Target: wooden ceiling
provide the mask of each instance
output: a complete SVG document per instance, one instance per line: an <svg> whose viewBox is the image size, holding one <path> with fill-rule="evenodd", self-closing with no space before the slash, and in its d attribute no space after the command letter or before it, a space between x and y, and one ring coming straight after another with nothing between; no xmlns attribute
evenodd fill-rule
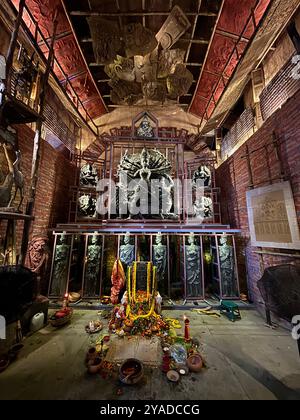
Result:
<svg viewBox="0 0 300 420"><path fill-rule="evenodd" d="M194 81L188 93L179 99L179 103L187 110L193 97L217 19L222 2L221 0L139 0L106 0L102 1L92 0L65 0L64 4L87 63L101 93L108 110L113 110L116 106L111 101L107 75L104 71L104 65L100 65L95 62L91 35L87 21L88 16L99 16L118 23L121 27L130 23L140 23L145 27L151 30L154 34L158 33L174 6L178 5L186 15L190 22L191 27L172 48L179 48L186 51L185 60L186 67L194 75Z"/></svg>
<svg viewBox="0 0 300 420"><path fill-rule="evenodd" d="M87 17L93 15L117 22L121 26L131 23L140 23L157 34L175 5L182 9L191 23L191 27L172 48L183 48L186 52L185 65L192 72L194 79L191 89L187 94L179 99L181 106L204 121L208 121L226 88L237 66L250 43L272 0L105 0L27 0L27 6L46 38L51 36L55 11L59 9L59 23L57 40L55 46L55 55L64 71L64 76L56 65L55 72L64 87L65 74L84 105L82 112L87 112L93 120L115 108L110 99L110 88L108 84L108 77L104 71L104 66L96 63ZM30 18L25 14L24 19L28 27L35 31ZM18 0L13 0L14 5L18 6Z"/></svg>

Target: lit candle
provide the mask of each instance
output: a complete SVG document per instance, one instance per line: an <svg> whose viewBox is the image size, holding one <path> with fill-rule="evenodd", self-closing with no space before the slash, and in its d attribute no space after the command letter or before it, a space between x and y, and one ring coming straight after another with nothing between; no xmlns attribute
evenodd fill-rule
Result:
<svg viewBox="0 0 300 420"><path fill-rule="evenodd" d="M184 315L185 329L185 335L184 333L185 342L187 342L187 343L191 341L190 334L190 322L188 318Z"/></svg>
<svg viewBox="0 0 300 420"><path fill-rule="evenodd" d="M67 308L69 305L69 295L67 292L64 297L63 306L63 308Z"/></svg>

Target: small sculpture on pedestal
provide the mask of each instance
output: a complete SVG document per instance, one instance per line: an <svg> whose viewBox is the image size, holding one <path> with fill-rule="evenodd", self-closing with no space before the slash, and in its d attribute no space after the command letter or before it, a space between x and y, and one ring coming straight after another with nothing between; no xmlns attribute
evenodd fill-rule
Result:
<svg viewBox="0 0 300 420"><path fill-rule="evenodd" d="M54 259L54 263L52 280L51 295L61 297L59 296L64 296L66 289L66 285L68 278L68 271L70 252L70 245L67 244L67 237L64 233L60 237L60 243L56 247Z"/></svg>
<svg viewBox="0 0 300 420"><path fill-rule="evenodd" d="M188 244L185 248L186 260L186 275L187 293L187 297L201 297L203 293L202 286L201 263L201 253L200 246L196 245L195 240L195 235L192 233L188 238Z"/></svg>
<svg viewBox="0 0 300 420"><path fill-rule="evenodd" d="M87 252L86 268L85 281L85 286L84 295L91 297L96 296L96 292L97 282L99 280L99 276L101 260L101 253L102 247L98 244L99 235L93 235L91 243L88 247Z"/></svg>
<svg viewBox="0 0 300 420"><path fill-rule="evenodd" d="M202 181L203 183L203 187L211 187L212 181L212 174L210 168L204 165L201 165L195 172L193 176L193 184L196 188L197 184L197 181Z"/></svg>
<svg viewBox="0 0 300 420"><path fill-rule="evenodd" d="M221 279L222 287L222 292L223 296L228 297L232 297L236 296L238 292L236 285L235 267L234 258L234 250L232 246L228 244L228 237L225 235L220 238L219 254L220 258Z"/></svg>
<svg viewBox="0 0 300 420"><path fill-rule="evenodd" d="M126 265L126 267L133 265L132 264L135 260L135 246L130 243L130 237L131 237L129 232L127 232L124 239L124 243L120 248L120 261Z"/></svg>
<svg viewBox="0 0 300 420"><path fill-rule="evenodd" d="M213 202L211 198L206 196L197 199L194 203L194 215L197 219L202 220L209 219L213 217Z"/></svg>
<svg viewBox="0 0 300 420"><path fill-rule="evenodd" d="M96 218L97 216L96 208L97 200L90 195L88 194L83 194L85 195L81 195L78 199L78 212L80 216L88 218Z"/></svg>
<svg viewBox="0 0 300 420"><path fill-rule="evenodd" d="M81 168L80 175L80 185L86 187L96 187L98 182L98 175L97 168L91 164L90 163L85 165Z"/></svg>
<svg viewBox="0 0 300 420"><path fill-rule="evenodd" d="M161 233L159 233L156 237L155 241L155 245L153 245L153 263L155 267L156 265L157 271L157 279L159 285L164 279L165 274L166 270L167 260L167 248L164 244L163 246L162 240L163 238Z"/></svg>
<svg viewBox="0 0 300 420"><path fill-rule="evenodd" d="M137 135L138 137L149 138L154 138L154 130L152 127L148 117L147 118L147 114L143 119L140 125L137 130Z"/></svg>

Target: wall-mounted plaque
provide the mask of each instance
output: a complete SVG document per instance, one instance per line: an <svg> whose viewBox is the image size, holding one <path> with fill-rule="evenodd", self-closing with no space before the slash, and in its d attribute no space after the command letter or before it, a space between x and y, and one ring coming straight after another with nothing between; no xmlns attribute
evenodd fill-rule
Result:
<svg viewBox="0 0 300 420"><path fill-rule="evenodd" d="M247 192L247 204L250 230L252 242L252 246L271 248L294 249L300 249L300 240L299 229L294 201L291 186L289 182L284 182L255 189Z"/></svg>

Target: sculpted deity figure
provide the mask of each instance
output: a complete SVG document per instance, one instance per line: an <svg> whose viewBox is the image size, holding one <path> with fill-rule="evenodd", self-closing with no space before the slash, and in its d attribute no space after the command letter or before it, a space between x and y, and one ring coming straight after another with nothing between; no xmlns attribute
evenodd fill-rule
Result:
<svg viewBox="0 0 300 420"><path fill-rule="evenodd" d="M54 264L52 280L51 295L59 297L64 296L68 279L68 269L70 253L70 245L67 244L67 236L63 233L60 238L60 243L56 247L54 259Z"/></svg>
<svg viewBox="0 0 300 420"><path fill-rule="evenodd" d="M197 219L202 220L208 219L212 217L213 217L213 202L211 198L209 197L203 196L195 201L194 204L194 215Z"/></svg>
<svg viewBox="0 0 300 420"><path fill-rule="evenodd" d="M174 202L173 198L175 185L171 176L172 165L164 155L156 149L151 150L144 148L140 154L129 155L127 151L124 155L119 166L119 176L127 174L128 178L135 181L134 185L128 190L127 197L128 202L129 218L133 217L146 218L175 218L176 216L171 212ZM120 182L120 188L122 188L122 182Z"/></svg>
<svg viewBox="0 0 300 420"><path fill-rule="evenodd" d="M225 235L220 238L220 243L219 250L221 271L222 289L223 296L230 297L236 296L238 292L237 288L235 272L234 254L234 250L232 246L228 244L228 237Z"/></svg>
<svg viewBox="0 0 300 420"><path fill-rule="evenodd" d="M126 265L126 267L131 266L135 259L135 246L130 243L131 236L129 232L127 232L124 238L124 244L120 246L120 261Z"/></svg>
<svg viewBox="0 0 300 420"><path fill-rule="evenodd" d="M154 131L152 127L148 118L144 118L141 123L137 130L137 134L139 137L148 138L153 138L154 136Z"/></svg>
<svg viewBox="0 0 300 420"><path fill-rule="evenodd" d="M101 247L99 244L99 235L94 234L91 242L87 250L86 262L85 285L84 295L90 297L96 296L97 281L99 280L99 276L101 260Z"/></svg>
<svg viewBox="0 0 300 420"><path fill-rule="evenodd" d="M200 247L195 242L195 235L192 233L188 238L188 244L185 248L186 258L186 275L187 293L187 297L199 297L203 295L202 285L201 266L201 254Z"/></svg>
<svg viewBox="0 0 300 420"><path fill-rule="evenodd" d="M199 181L199 180L203 182L203 187L211 187L212 177L211 171L207 166L203 165L201 165L195 172L193 176L193 183L196 187L197 181Z"/></svg>
<svg viewBox="0 0 300 420"><path fill-rule="evenodd" d="M163 280L165 275L167 263L167 248L164 244L163 246L162 240L163 238L161 233L160 233L156 236L155 241L155 245L153 245L153 263L157 268L158 283L161 283Z"/></svg>
<svg viewBox="0 0 300 420"><path fill-rule="evenodd" d="M81 186L83 186L92 187L97 186L98 179L98 175L97 168L90 163L88 163L81 168L80 175L80 182Z"/></svg>

